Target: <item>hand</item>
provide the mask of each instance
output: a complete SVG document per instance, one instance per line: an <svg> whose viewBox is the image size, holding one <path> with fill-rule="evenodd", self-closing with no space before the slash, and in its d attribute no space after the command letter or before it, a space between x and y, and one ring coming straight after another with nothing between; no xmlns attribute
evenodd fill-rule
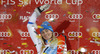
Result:
<svg viewBox="0 0 100 54"><path fill-rule="evenodd" d="M49 9L50 8L50 4L47 4L40 6L35 9L35 13L36 12L38 16L42 14L40 13L43 12Z"/></svg>
<svg viewBox="0 0 100 54"><path fill-rule="evenodd" d="M46 4L44 5L39 7L42 12L43 12L49 9L50 8L50 4Z"/></svg>

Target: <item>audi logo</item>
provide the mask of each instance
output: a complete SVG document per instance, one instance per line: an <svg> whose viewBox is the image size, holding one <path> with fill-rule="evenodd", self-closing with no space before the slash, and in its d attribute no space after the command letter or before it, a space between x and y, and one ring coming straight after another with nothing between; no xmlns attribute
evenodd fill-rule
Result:
<svg viewBox="0 0 100 54"><path fill-rule="evenodd" d="M95 14L91 17L93 17L93 19L100 19L100 14Z"/></svg>
<svg viewBox="0 0 100 54"><path fill-rule="evenodd" d="M100 50L92 50L91 54L92 53L95 54L100 54Z"/></svg>
<svg viewBox="0 0 100 54"><path fill-rule="evenodd" d="M46 19L55 18L53 19L58 19L59 17L59 15L57 14L46 14L45 17Z"/></svg>
<svg viewBox="0 0 100 54"><path fill-rule="evenodd" d="M3 49L5 50L0 50L0 54L9 54L6 52L10 52L11 51L7 49Z"/></svg>
<svg viewBox="0 0 100 54"><path fill-rule="evenodd" d="M30 37L29 33L27 32L21 32L21 36L24 37Z"/></svg>
<svg viewBox="0 0 100 54"><path fill-rule="evenodd" d="M70 37L75 37L82 36L82 32L69 32L68 35Z"/></svg>
<svg viewBox="0 0 100 54"><path fill-rule="evenodd" d="M9 32L0 32L0 37L10 37L11 35L11 33Z"/></svg>
<svg viewBox="0 0 100 54"><path fill-rule="evenodd" d="M12 17L12 15L10 14L0 14L0 19L11 19Z"/></svg>
<svg viewBox="0 0 100 54"><path fill-rule="evenodd" d="M93 32L92 35L94 37L100 37L100 32Z"/></svg>
<svg viewBox="0 0 100 54"><path fill-rule="evenodd" d="M68 16L70 20L71 19L82 19L83 17L83 15L81 14L73 14Z"/></svg>
<svg viewBox="0 0 100 54"><path fill-rule="evenodd" d="M24 49L20 50L20 54L31 54L29 53L34 54L34 51L32 50L26 49L22 50Z"/></svg>

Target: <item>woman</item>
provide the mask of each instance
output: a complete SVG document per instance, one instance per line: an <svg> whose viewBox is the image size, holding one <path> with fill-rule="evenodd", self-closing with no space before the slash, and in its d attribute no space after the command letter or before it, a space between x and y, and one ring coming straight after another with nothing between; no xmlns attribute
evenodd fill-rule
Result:
<svg viewBox="0 0 100 54"><path fill-rule="evenodd" d="M38 38L36 33L35 28L37 28L36 23L36 19L40 14L41 16L41 12L46 11L48 8L49 10L50 5L46 5L48 4L41 6L35 9L32 15L29 19L29 21L27 25L28 31L30 35L32 40L36 46L37 52L39 54L57 54L57 52L58 46L57 48L58 43L58 39L54 36L52 27L51 27L49 22L46 21L41 24L43 25L40 25L44 28L40 28L41 37L39 38Z"/></svg>

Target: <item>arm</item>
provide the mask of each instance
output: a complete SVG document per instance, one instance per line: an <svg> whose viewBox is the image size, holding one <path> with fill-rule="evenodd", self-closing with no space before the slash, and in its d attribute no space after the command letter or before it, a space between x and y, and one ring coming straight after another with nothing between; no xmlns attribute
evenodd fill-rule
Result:
<svg viewBox="0 0 100 54"><path fill-rule="evenodd" d="M37 35L35 32L35 28L37 28L36 22L36 18L40 15L41 15L41 12L46 11L48 8L49 10L50 5L44 5L42 6L41 6L35 9L33 13L29 19L29 21L27 25L28 31L32 40L36 46L36 47L38 54L40 54L42 45L41 40L36 37Z"/></svg>
<svg viewBox="0 0 100 54"><path fill-rule="evenodd" d="M38 16L38 14L34 11L32 15L29 19L29 21L27 25L27 28L29 33L32 40L36 46L36 47L38 54L40 54L42 44L38 44L41 43L41 40L36 37L37 35L35 32L35 27L32 26L36 26L35 23L36 23L36 19Z"/></svg>

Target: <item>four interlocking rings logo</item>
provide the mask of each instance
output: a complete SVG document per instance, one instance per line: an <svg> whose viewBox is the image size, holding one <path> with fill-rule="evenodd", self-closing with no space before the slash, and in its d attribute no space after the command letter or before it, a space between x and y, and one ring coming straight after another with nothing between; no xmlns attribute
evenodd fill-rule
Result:
<svg viewBox="0 0 100 54"><path fill-rule="evenodd" d="M45 19L51 19L49 18L58 19L59 17L59 15L57 14L46 14L45 17Z"/></svg>
<svg viewBox="0 0 100 54"><path fill-rule="evenodd" d="M83 15L81 14L73 14L68 16L70 20L71 19L82 19L83 17Z"/></svg>
<svg viewBox="0 0 100 54"><path fill-rule="evenodd" d="M70 37L75 37L82 36L82 32L69 32L68 35Z"/></svg>

